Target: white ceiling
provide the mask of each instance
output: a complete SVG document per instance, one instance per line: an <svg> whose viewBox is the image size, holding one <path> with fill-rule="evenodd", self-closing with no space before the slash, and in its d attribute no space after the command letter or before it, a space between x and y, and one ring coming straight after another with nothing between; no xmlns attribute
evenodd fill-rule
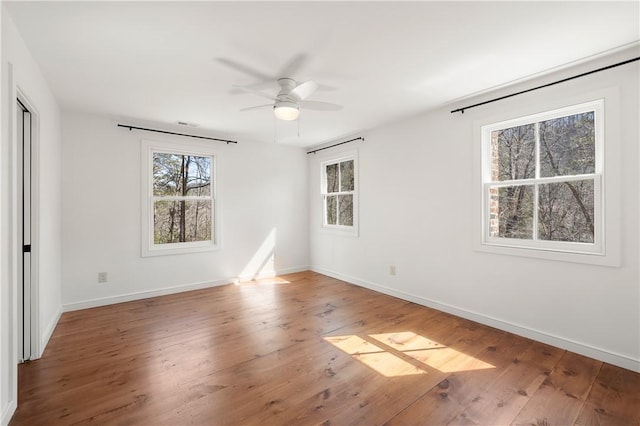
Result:
<svg viewBox="0 0 640 426"><path fill-rule="evenodd" d="M200 128L182 130L237 139L275 140L292 145L309 146L340 138L486 90L634 42L640 38L639 2L258 2L3 2L63 109L105 114L115 119L171 125L179 121L198 123ZM275 122L270 109L239 112L241 108L268 103L267 99L232 88L255 83L257 73L272 76L275 82L262 90L271 96L277 93L276 77L291 77L299 81L312 79L324 86L309 99L344 105L340 112L302 111L298 138L296 122ZM294 72L283 76L288 66Z"/></svg>

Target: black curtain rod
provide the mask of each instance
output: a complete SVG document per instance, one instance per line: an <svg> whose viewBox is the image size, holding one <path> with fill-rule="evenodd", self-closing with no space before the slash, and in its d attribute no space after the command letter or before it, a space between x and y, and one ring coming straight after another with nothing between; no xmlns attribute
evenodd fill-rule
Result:
<svg viewBox="0 0 640 426"><path fill-rule="evenodd" d="M359 137L346 141L338 143L328 146L314 150L307 152L307 154L311 154L314 153L314 154L319 151L331 148L337 146L352 142L357 140L361 140L364 141L364 138L362 137Z"/></svg>
<svg viewBox="0 0 640 426"><path fill-rule="evenodd" d="M202 139L217 141L224 142L228 144L232 143L237 145L237 141L222 139L215 138L203 136L193 135L167 131L154 129L145 128L128 125L119 124L116 126L121 127L128 128L130 131L134 129L139 130L168 134L188 137Z"/></svg>
<svg viewBox="0 0 640 426"><path fill-rule="evenodd" d="M577 75L542 85L529 89L518 92L493 99L457 109L451 111L452 114L457 112L464 113L465 110L480 106L508 98L554 85L565 82L599 72L640 60L640 57L636 57L621 62L590 71Z"/></svg>

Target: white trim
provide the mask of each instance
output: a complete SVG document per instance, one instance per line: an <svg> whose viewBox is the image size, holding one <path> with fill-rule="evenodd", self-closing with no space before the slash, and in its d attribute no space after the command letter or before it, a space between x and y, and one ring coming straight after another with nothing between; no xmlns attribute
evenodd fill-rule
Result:
<svg viewBox="0 0 640 426"><path fill-rule="evenodd" d="M310 270L308 266L301 266L297 267L294 267L282 269L275 271L270 271L258 274L259 275L249 275L239 276L234 279L232 283L238 283L243 282L254 281L262 279L275 277L287 274L302 272Z"/></svg>
<svg viewBox="0 0 640 426"><path fill-rule="evenodd" d="M6 240L5 233L3 230L3 226L5 214L5 205L4 200L5 192L3 189L3 181L4 167L2 161L2 149L4 144L0 142L0 308L4 310L6 297L2 295L2 290L5 286L5 282L3 278L3 255L5 248ZM0 425L8 424L10 418L6 418L14 413L16 407L11 408L11 402L3 407L3 398L0 390ZM12 323L3 321L3 315L0 315L0 346L4 343L5 336L9 336ZM0 348L0 377L4 377L8 372L6 367L10 367L10 363L5 363L4 356ZM4 100L3 94L5 90L3 88L4 84L2 68L0 63L0 100ZM2 37L2 9L0 6L0 46ZM0 141L4 138L4 126L0 126ZM2 122L2 109L0 106L0 122ZM7 332L5 334L5 326Z"/></svg>
<svg viewBox="0 0 640 426"><path fill-rule="evenodd" d="M541 184L557 183L566 182L586 180L594 180L599 176L595 174L581 174L579 175L558 176L539 178L532 178L516 180L511 180L490 182L486 182L484 185L488 188L492 187L497 188L515 186L532 185L536 183Z"/></svg>
<svg viewBox="0 0 640 426"><path fill-rule="evenodd" d="M8 402L8 403L3 412L2 415L0 422L1 425L8 425L14 413L17 408L17 402L14 398Z"/></svg>
<svg viewBox="0 0 640 426"><path fill-rule="evenodd" d="M621 199L620 184L620 99L618 87L610 87L547 102L531 104L514 110L505 111L474 121L473 129L474 133L474 195L473 248L478 251L500 255L513 255L517 256L604 266L619 267L621 263L621 232L619 220ZM596 125L596 138L605 142L600 145L596 144L596 175L602 175L594 182L602 188L600 199L594 201L596 235L592 250L585 250L583 245L577 244L574 251L566 246L572 243L551 244L547 247L518 247L518 244L507 246L507 240L501 244L493 244L485 242L485 237L488 233L487 212L484 198L485 178L490 169L489 156L483 155L483 144L487 140L481 136L487 127L499 127L505 123L516 123L518 119L524 122L551 113L563 113L582 110L591 105L596 105L602 100L602 109L596 112L596 120L601 120ZM599 237L597 229L601 229ZM514 116L521 117L514 120Z"/></svg>
<svg viewBox="0 0 640 426"><path fill-rule="evenodd" d="M82 301L63 304L62 311L67 312L103 306L161 296L214 287L232 284L238 281L238 277L229 278L178 285L159 289L123 294L116 296L92 299ZM258 278L264 278L305 271L309 270L308 266L293 267L281 269L272 274L265 274Z"/></svg>
<svg viewBox="0 0 640 426"><path fill-rule="evenodd" d="M359 161L357 148L352 150L344 151L330 155L326 154L319 158L320 172L320 191L321 219L320 228L322 232L330 233L335 235L339 235L357 237L359 234ZM352 160L354 164L354 187L353 191L347 192L341 192L330 193L332 196L348 194L353 196L353 226L337 225L330 225L325 223L326 207L325 203L326 199L326 166Z"/></svg>
<svg viewBox="0 0 640 426"><path fill-rule="evenodd" d="M560 118L585 112L596 111L596 116L602 113L603 99L596 100L549 110L505 120L489 124L483 126L483 130L486 130L489 134L494 130L500 130L505 128L523 126L521 125L533 124L551 119ZM600 160L600 165L596 164L596 173L603 168ZM596 160L598 163L598 155L602 152L596 152ZM486 178L491 178L489 174ZM486 171L490 174L490 170Z"/></svg>
<svg viewBox="0 0 640 426"><path fill-rule="evenodd" d="M582 253L590 253L604 255L603 237L604 231L601 218L602 212L603 188L599 183L602 178L604 161L604 134L603 129L604 99L598 100L507 120L482 126L482 179L483 183L482 196L482 208L483 222L482 245L492 245L521 247L534 250L538 249ZM564 182L579 180L594 180L594 242L586 244L582 243L575 244L570 242L547 241L538 238L537 232L538 190L539 185ZM594 140L594 172L589 174L543 177L539 176L540 155L539 151L538 126L540 122L587 112L593 111L595 131ZM493 180L493 156L492 135L495 130L534 124L536 139L535 147L536 159L535 177L504 181ZM507 186L521 186L523 185L532 186L535 195L533 199L533 213L534 217L532 238L526 239L513 239L501 237L492 237L490 233L491 199L490 192L491 188L499 188Z"/></svg>
<svg viewBox="0 0 640 426"><path fill-rule="evenodd" d="M218 181L217 162L219 154L211 145L200 141L192 141L180 143L142 139L141 144L141 233L141 257L147 257L163 255L171 255L210 251L221 249L220 202L217 196ZM169 244L154 244L152 239L153 233L153 222L151 218L153 210L153 204L156 199L153 195L152 190L153 183L151 178L152 162L152 155L155 152L174 153L211 157L211 196L207 198L212 204L212 239L207 241L189 242ZM187 197L191 199L202 199L202 197Z"/></svg>
<svg viewBox="0 0 640 426"><path fill-rule="evenodd" d="M37 108L21 88L16 84L16 97L28 110L31 116L31 187L30 191L31 201L31 225L30 238L31 250L30 275L31 320L30 335L31 339L29 360L40 358L38 354L43 352L44 348L41 344L40 309L40 287L39 283L40 237L39 227L40 181L40 114ZM22 249L18 247L18 256L22 256ZM17 107L14 102L13 108L17 111ZM21 282L19 278L17 284L19 287ZM21 337L22 332L18 329L18 333ZM17 188L19 194L21 192L21 188ZM16 218L21 222L23 218ZM23 166L17 165L21 170ZM15 138L17 134L14 128Z"/></svg>
<svg viewBox="0 0 640 426"><path fill-rule="evenodd" d="M482 324L547 344L624 368L633 371L640 372L640 360L619 354L566 338L547 333L524 326L464 309L458 307L387 287L312 265L309 270L325 275L365 288L444 312Z"/></svg>
<svg viewBox="0 0 640 426"><path fill-rule="evenodd" d="M41 358L48 343L51 338L60 319L63 313L63 309L61 305L57 311L55 315L50 322L44 329L42 336L40 336L40 340L38 348L39 350L38 352L34 352L36 356L31 360Z"/></svg>
<svg viewBox="0 0 640 426"><path fill-rule="evenodd" d="M161 296L194 290L230 284L233 281L229 279L222 279L220 280L199 282L195 283L181 285L159 289L124 294L116 296L111 296L102 298L90 299L83 301L63 304L63 312L66 312L103 306L132 301L154 297Z"/></svg>
<svg viewBox="0 0 640 426"><path fill-rule="evenodd" d="M0 283L5 290L8 300L2 304L10 311L6 315L9 319L8 323L2 331L7 331L6 339L8 346L7 350L8 359L0 359L2 363L3 382L7 383L6 405L3 410L2 418L3 424L8 424L17 406L17 398L18 333L18 284L17 243L18 239L17 204L17 170L18 161L17 150L16 121L17 97L14 67L11 62L7 62L7 79L9 91L9 103L6 126L9 140L6 145L6 156L4 160L7 170L2 172L7 181L2 188L6 188L6 192L0 192L1 200L0 219L2 219L0 230L5 229L4 224L8 225L5 233L0 240L2 255L0 261L6 271L0 278L6 277L8 281ZM3 369L9 367L8 371Z"/></svg>

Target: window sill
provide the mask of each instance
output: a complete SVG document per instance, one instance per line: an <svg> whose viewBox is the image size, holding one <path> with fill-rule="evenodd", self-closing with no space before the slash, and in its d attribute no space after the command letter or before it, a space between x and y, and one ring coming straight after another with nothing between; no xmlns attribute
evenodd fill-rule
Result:
<svg viewBox="0 0 640 426"><path fill-rule="evenodd" d="M322 233L348 237L358 237L358 231L357 227L351 227L329 226L322 226L320 230Z"/></svg>
<svg viewBox="0 0 640 426"><path fill-rule="evenodd" d="M620 267L620 260L619 256L610 254L592 253L585 253L562 251L547 249L522 247L518 247L487 243L479 243L473 248L477 251L494 254L516 256L555 261L589 264L599 266Z"/></svg>
<svg viewBox="0 0 640 426"><path fill-rule="evenodd" d="M208 243L180 244L168 244L160 246L148 247L143 247L141 255L143 257L151 257L169 255L176 255L202 252L217 251L219 246L209 242Z"/></svg>

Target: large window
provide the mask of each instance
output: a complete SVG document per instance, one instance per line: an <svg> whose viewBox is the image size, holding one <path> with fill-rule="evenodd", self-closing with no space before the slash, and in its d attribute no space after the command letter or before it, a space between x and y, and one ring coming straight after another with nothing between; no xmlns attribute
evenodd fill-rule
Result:
<svg viewBox="0 0 640 426"><path fill-rule="evenodd" d="M357 167L355 155L348 156L334 159L321 163L321 183L323 202L323 226L327 228L350 231L355 231L357 223L357 196L356 191Z"/></svg>
<svg viewBox="0 0 640 426"><path fill-rule="evenodd" d="M157 143L143 142L143 186L145 194L143 213L143 222L147 232L143 232L143 255L171 254L214 249L216 240L215 225L215 214L214 155L210 152L186 149Z"/></svg>
<svg viewBox="0 0 640 426"><path fill-rule="evenodd" d="M604 229L602 217L603 189L603 101L597 101L482 127L483 185L483 244L583 253L603 254Z"/></svg>

